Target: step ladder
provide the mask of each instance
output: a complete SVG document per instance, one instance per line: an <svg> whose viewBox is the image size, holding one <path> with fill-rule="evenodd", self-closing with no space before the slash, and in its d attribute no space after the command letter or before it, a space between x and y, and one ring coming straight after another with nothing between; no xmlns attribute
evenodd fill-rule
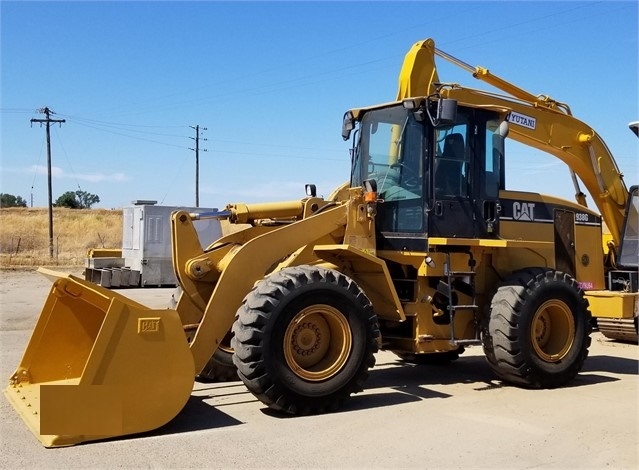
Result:
<svg viewBox="0 0 639 470"><path fill-rule="evenodd" d="M449 341L451 345L462 346L479 345L481 344L478 313L479 308L476 301L475 278L476 274L475 270L476 262L473 257L472 253L468 252L469 259L468 263L469 271L452 271L451 268L450 252L446 252L446 263L444 267L447 283L443 286L444 290L443 294L447 295L448 301L447 309L450 320L450 332L451 336ZM454 320L456 312L462 310L473 310L473 319L475 330L475 337L472 339L456 339L455 335ZM471 304L454 304L454 289L453 285L456 280L461 280L468 277L469 281Z"/></svg>

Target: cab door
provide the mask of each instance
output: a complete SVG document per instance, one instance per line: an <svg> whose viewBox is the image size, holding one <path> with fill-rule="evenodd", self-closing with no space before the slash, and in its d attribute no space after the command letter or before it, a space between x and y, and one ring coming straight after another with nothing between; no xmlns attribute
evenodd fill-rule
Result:
<svg viewBox="0 0 639 470"><path fill-rule="evenodd" d="M435 156L433 163L432 199L429 217L429 236L457 238L491 238L498 235L498 224L500 208L499 199L499 189L503 187L503 147L494 136L499 124L499 116L491 112L459 107L457 120L454 126L434 130Z"/></svg>
<svg viewBox="0 0 639 470"><path fill-rule="evenodd" d="M429 217L429 236L463 238L472 238L474 234L474 213L472 193L471 142L473 138L471 118L472 114L459 107L457 121L453 127L439 128L434 130L435 137L434 142L436 147L434 152L432 192L433 200Z"/></svg>

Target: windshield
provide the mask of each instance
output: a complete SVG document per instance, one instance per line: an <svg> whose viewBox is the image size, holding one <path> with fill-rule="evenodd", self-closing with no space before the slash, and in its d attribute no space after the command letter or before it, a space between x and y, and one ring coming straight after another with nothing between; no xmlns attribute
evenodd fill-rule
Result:
<svg viewBox="0 0 639 470"><path fill-rule="evenodd" d="M378 187L378 194L386 200L406 199L413 197L420 197L423 177L422 140L423 128L421 124L417 122L409 112L402 107L398 106L369 112L364 117L360 126L361 133L359 145L356 153L358 158L354 167L352 182L353 186L360 186L365 179L376 179Z"/></svg>
<svg viewBox="0 0 639 470"><path fill-rule="evenodd" d="M356 159L353 167L352 186L361 186L364 180L373 179L377 181L378 197L384 201L378 208L378 227L384 231L423 231L423 188L425 163L424 156L423 124L415 120L413 113L400 105L366 112L360 124L359 140L355 153Z"/></svg>

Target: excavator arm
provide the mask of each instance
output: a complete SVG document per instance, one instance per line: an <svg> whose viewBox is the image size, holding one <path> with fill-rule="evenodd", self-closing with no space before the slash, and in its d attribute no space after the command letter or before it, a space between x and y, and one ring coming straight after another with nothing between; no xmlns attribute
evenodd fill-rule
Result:
<svg viewBox="0 0 639 470"><path fill-rule="evenodd" d="M569 106L542 95L536 96L491 73L483 67L473 67L436 48L432 38L414 44L406 56L400 73L397 101L423 96L454 99L463 104L476 107L503 108L507 113L507 119L510 124L509 138L553 155L565 163L583 182L607 224L615 244L619 246L629 193L614 159L604 141L591 127L572 116ZM436 55L449 61L469 72L476 78L507 93L503 95L452 84L440 84L435 62ZM577 190L576 201L585 206L585 196Z"/></svg>

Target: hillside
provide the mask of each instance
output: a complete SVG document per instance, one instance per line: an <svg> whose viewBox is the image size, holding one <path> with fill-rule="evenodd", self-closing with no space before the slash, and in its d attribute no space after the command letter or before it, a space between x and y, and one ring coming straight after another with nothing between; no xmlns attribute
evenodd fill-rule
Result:
<svg viewBox="0 0 639 470"><path fill-rule="evenodd" d="M47 208L1 208L0 213L0 267L8 267L58 265L67 266L82 266L88 249L97 247L112 248L122 248L122 210L53 208L53 260L49 255L49 228Z"/></svg>

